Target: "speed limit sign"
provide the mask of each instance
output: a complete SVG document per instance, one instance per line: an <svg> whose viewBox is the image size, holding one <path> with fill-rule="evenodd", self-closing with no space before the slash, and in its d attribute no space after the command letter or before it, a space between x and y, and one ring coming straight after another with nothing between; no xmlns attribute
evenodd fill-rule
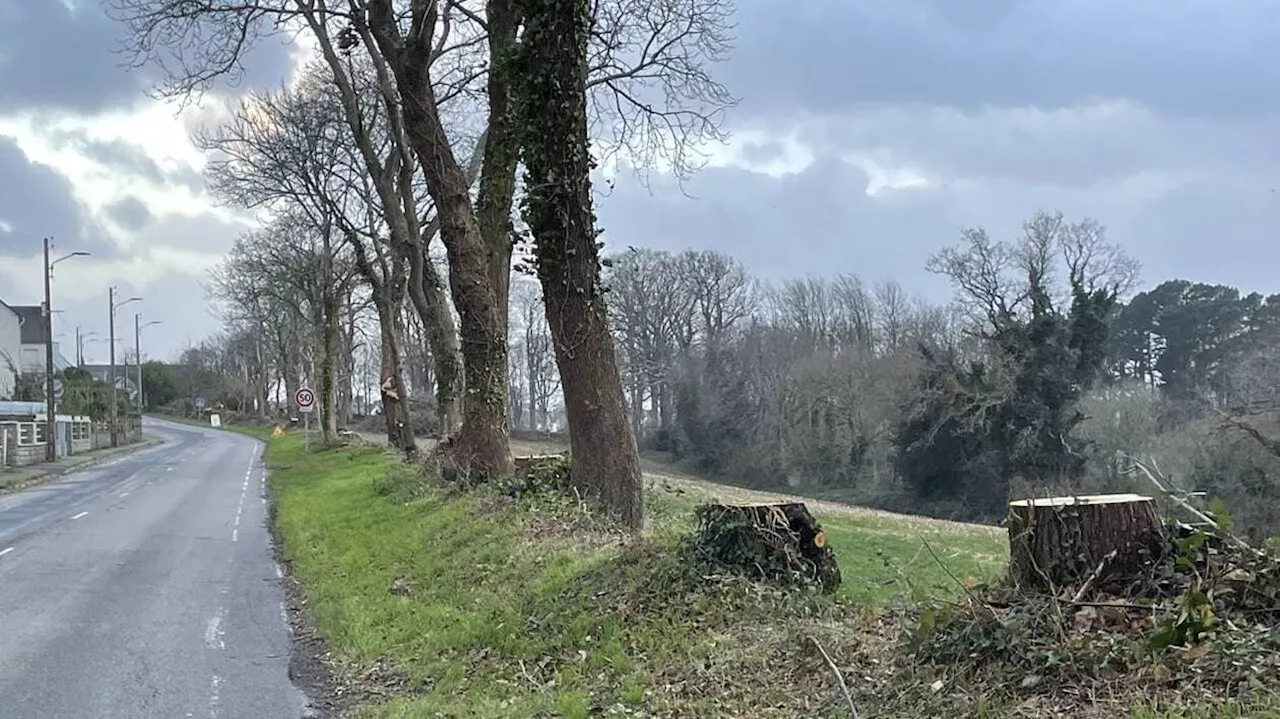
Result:
<svg viewBox="0 0 1280 719"><path fill-rule="evenodd" d="M315 400L314 392L309 388L304 387L298 389L295 394L294 400L300 412L309 413L314 410Z"/></svg>

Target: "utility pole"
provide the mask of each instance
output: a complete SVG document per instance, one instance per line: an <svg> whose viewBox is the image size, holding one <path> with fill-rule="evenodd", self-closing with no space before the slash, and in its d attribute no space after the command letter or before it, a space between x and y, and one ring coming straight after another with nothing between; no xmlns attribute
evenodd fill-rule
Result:
<svg viewBox="0 0 1280 719"><path fill-rule="evenodd" d="M144 323L140 322L141 313L135 313L135 352L137 368L138 386L138 403L139 415L145 410L145 399L142 363L140 345L140 335L141 329L152 325L161 324L161 321L155 320Z"/></svg>
<svg viewBox="0 0 1280 719"><path fill-rule="evenodd" d="M44 297L46 360L46 425L45 429L46 461L53 462L57 457L57 445L56 441L57 429L55 391L55 377L52 318L54 314L51 301L51 284L53 268L58 262L77 256L89 256L88 252L72 252L51 262L50 258L51 238L46 236L43 241Z"/></svg>
<svg viewBox="0 0 1280 719"><path fill-rule="evenodd" d="M142 364L140 348L140 334L141 328L140 317L140 313L135 313L135 358L137 367L138 385L138 411L141 416L143 410L142 395Z"/></svg>
<svg viewBox="0 0 1280 719"><path fill-rule="evenodd" d="M141 300L140 297L135 296L117 303L115 299L115 287L109 287L109 350L111 393L111 442L113 447L118 446L119 438L118 415L117 378L117 368L115 358L115 344L114 321L117 308L125 304Z"/></svg>
<svg viewBox="0 0 1280 719"><path fill-rule="evenodd" d="M117 416L117 399L114 332L115 302L115 287L109 287L109 361L110 367L109 376L111 387L110 430L112 447L118 447Z"/></svg>
<svg viewBox="0 0 1280 719"><path fill-rule="evenodd" d="M56 462L57 454L56 438L57 426L55 408L54 364L51 289L52 264L50 260L50 238L45 237L43 241L44 281L44 297L46 345L46 424L45 428L46 462Z"/></svg>

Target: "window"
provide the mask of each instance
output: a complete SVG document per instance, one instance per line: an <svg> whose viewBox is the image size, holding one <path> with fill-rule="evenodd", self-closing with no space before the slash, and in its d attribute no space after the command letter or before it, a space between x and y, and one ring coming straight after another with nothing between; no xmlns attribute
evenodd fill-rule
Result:
<svg viewBox="0 0 1280 719"><path fill-rule="evenodd" d="M37 444L35 439L36 431L34 423L20 423L17 425L18 431L18 446L29 446Z"/></svg>
<svg viewBox="0 0 1280 719"><path fill-rule="evenodd" d="M46 442L47 430L47 422L41 422L39 423L34 423L34 429L35 439L34 444L43 444Z"/></svg>

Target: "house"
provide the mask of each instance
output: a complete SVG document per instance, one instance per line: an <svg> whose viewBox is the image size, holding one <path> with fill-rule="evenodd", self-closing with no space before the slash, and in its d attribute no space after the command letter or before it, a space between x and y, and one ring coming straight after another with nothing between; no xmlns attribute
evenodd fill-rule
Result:
<svg viewBox="0 0 1280 719"><path fill-rule="evenodd" d="M20 373L33 373L43 375L46 371L46 360L47 344L50 340L48 334L42 306L13 306L8 307L19 317L21 346L18 367ZM60 354L59 343L53 342L55 372L73 365Z"/></svg>
<svg viewBox="0 0 1280 719"><path fill-rule="evenodd" d="M0 302L0 399L12 398L18 376L21 359L21 322L19 314L1 300Z"/></svg>

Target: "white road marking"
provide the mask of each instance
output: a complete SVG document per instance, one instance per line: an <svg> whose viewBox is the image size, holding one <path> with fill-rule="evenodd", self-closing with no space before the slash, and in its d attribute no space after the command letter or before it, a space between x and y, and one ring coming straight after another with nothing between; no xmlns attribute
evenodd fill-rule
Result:
<svg viewBox="0 0 1280 719"><path fill-rule="evenodd" d="M206 644L211 648L221 649L226 647L223 638L223 631L221 626L226 609L219 608L218 612L208 620L205 635Z"/></svg>
<svg viewBox="0 0 1280 719"><path fill-rule="evenodd" d="M238 540L238 529L233 529L233 537L232 535L233 542L237 542Z"/></svg>
<svg viewBox="0 0 1280 719"><path fill-rule="evenodd" d="M15 547L8 547L0 551L0 557L2 557L10 552L14 551ZM277 572L279 571L277 567Z"/></svg>
<svg viewBox="0 0 1280 719"><path fill-rule="evenodd" d="M124 492L117 495L121 498L127 497L129 493L130 492Z"/></svg>
<svg viewBox="0 0 1280 719"><path fill-rule="evenodd" d="M218 705L220 700L219 691L222 680L217 674L212 675L209 703L209 713L210 717L217 717L218 711Z"/></svg>
<svg viewBox="0 0 1280 719"><path fill-rule="evenodd" d="M86 517L89 512L88 511L84 511L72 517L72 520L77 520L84 517L85 515Z"/></svg>
<svg viewBox="0 0 1280 719"><path fill-rule="evenodd" d="M283 572L281 566L278 564L276 564L275 567L276 576L279 578L283 578Z"/></svg>

